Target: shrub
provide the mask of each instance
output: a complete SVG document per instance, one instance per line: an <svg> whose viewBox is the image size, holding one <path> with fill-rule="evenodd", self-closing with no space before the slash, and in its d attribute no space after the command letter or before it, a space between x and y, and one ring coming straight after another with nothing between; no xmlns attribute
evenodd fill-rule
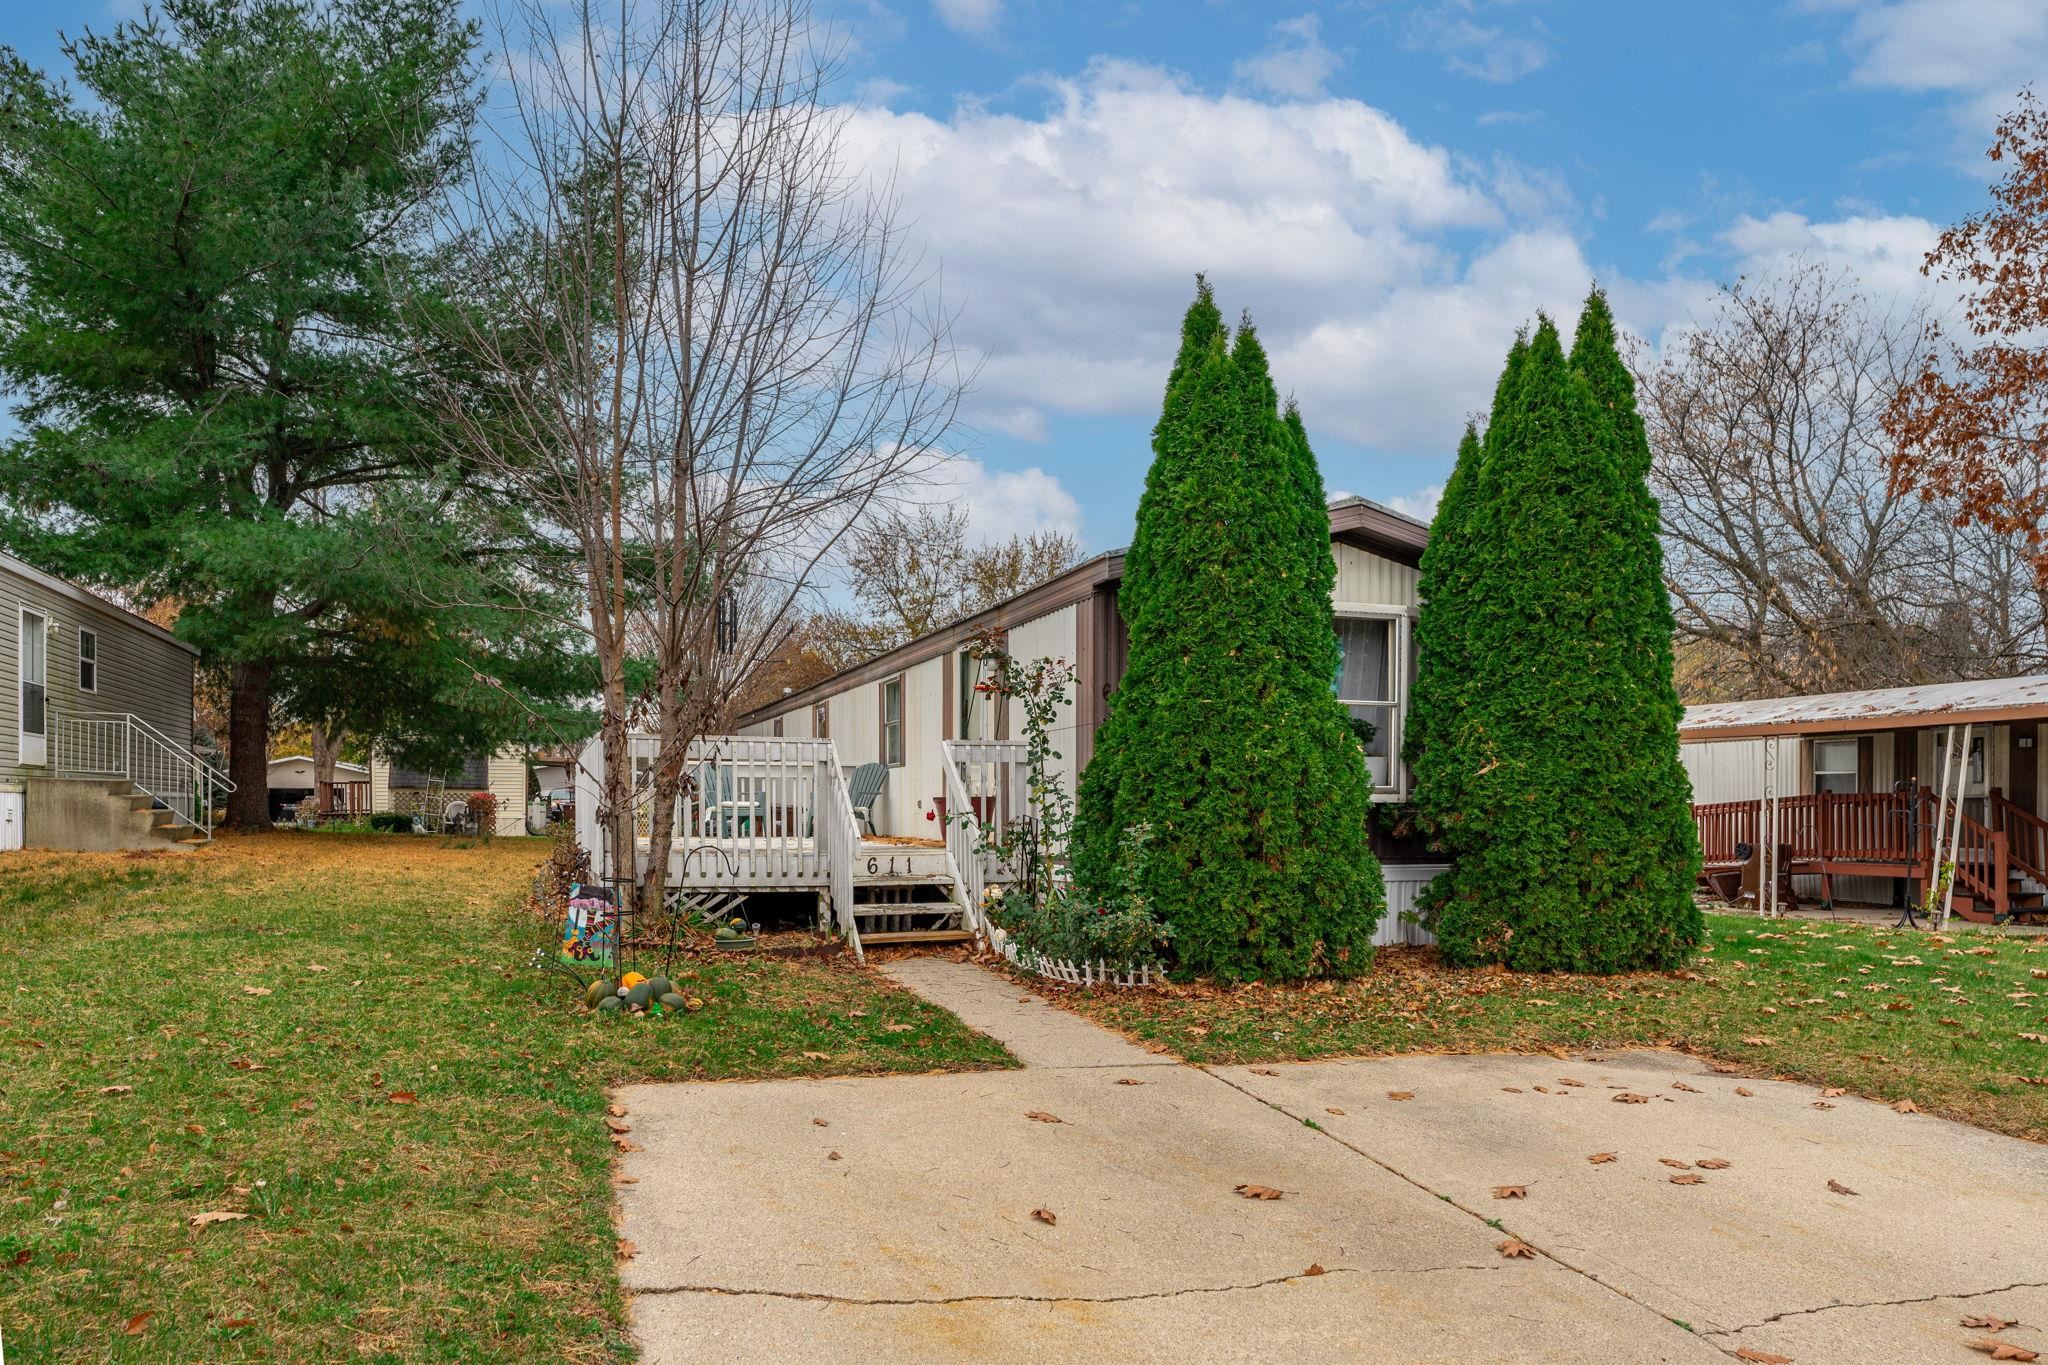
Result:
<svg viewBox="0 0 2048 1365"><path fill-rule="evenodd" d="M1176 966L1189 972L1240 979L1352 974L1369 966L1373 931L1385 907L1381 874L1366 837L1371 783L1361 746L1331 686L1340 660L1330 612L1335 572L1322 481L1297 412L1281 413L1263 351L1248 320L1230 338L1205 281L1184 320L1181 349L1168 386L1118 602L1131 636L1128 665L1082 781L1073 844L1073 873L1084 898L1099 906L1116 900L1124 836L1140 826L1150 832L1139 888L1156 917L1173 924Z"/></svg>
<svg viewBox="0 0 2048 1365"><path fill-rule="evenodd" d="M473 792L466 797L468 811L477 833L484 840L489 841L495 834L499 801L493 792Z"/></svg>
<svg viewBox="0 0 2048 1365"><path fill-rule="evenodd" d="M413 818L409 813L385 811L371 813L368 818L369 827L373 832L394 833L410 833L413 828Z"/></svg>
<svg viewBox="0 0 2048 1365"><path fill-rule="evenodd" d="M1172 927L1156 918L1142 888L1142 872L1149 832L1141 827L1126 834L1119 862L1120 884L1113 895L1105 899L1090 898L1069 884L1054 885L1046 895L1034 897L1017 888L1009 889L991 909L991 918L1024 951L1075 963L1100 962L1115 968L1159 963L1172 935Z"/></svg>

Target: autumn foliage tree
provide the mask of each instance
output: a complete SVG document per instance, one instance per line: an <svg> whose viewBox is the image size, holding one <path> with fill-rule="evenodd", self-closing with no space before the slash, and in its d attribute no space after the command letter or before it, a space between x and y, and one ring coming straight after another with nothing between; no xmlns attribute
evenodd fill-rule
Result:
<svg viewBox="0 0 2048 1365"><path fill-rule="evenodd" d="M1892 473L1899 484L1930 498L1954 502L1958 521L2022 536L2031 549L2037 579L2048 584L2048 556L2042 523L2048 514L2048 483L2041 468L2048 455L2048 249L2048 110L2029 89L1998 125L1987 155L2005 173L1991 188L1991 207L1948 228L1924 260L1923 273L1963 290L1961 321L1971 341L1944 341L1939 327L1918 373L1899 388L1885 417L1885 427L1897 444Z"/></svg>

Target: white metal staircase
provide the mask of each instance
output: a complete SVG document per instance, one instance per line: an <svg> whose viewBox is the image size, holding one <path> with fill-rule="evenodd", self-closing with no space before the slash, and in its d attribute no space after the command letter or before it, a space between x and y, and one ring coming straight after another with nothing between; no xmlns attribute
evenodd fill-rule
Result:
<svg viewBox="0 0 2048 1365"><path fill-rule="evenodd" d="M227 777L137 715L115 712L52 712L51 725L53 746L52 772L64 778L129 784L138 799L147 798L153 808L169 813L171 824L182 824L209 841L213 834L215 805L236 787Z"/></svg>

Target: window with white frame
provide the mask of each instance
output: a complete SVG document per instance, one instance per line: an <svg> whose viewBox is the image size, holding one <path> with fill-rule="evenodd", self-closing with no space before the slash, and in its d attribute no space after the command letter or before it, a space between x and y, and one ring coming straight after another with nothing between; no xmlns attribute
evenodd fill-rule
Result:
<svg viewBox="0 0 2048 1365"><path fill-rule="evenodd" d="M1856 738L1815 740L1813 744L1812 759L1814 790L1819 793L1853 794L1859 790L1859 746Z"/></svg>
<svg viewBox="0 0 2048 1365"><path fill-rule="evenodd" d="M813 709L813 715L814 737L821 739L829 738L829 709L827 703L817 703Z"/></svg>
<svg viewBox="0 0 2048 1365"><path fill-rule="evenodd" d="M994 735L994 710L999 701L993 691L996 673L996 660L972 649L960 651L956 673L958 690L959 738L967 741L988 739Z"/></svg>
<svg viewBox="0 0 2048 1365"><path fill-rule="evenodd" d="M93 629L81 628L78 634L78 687L81 692L94 693L98 692L97 679L97 633Z"/></svg>
<svg viewBox="0 0 2048 1365"><path fill-rule="evenodd" d="M903 680L900 676L885 682L881 685L880 719L882 762L891 767L902 766L904 761L903 706Z"/></svg>
<svg viewBox="0 0 2048 1365"><path fill-rule="evenodd" d="M1406 788L1406 771L1400 759L1401 731L1406 689L1406 617L1396 615L1344 614L1335 618L1335 629L1340 648L1340 662L1333 681L1333 691L1361 731L1370 730L1364 746L1376 793L1400 795Z"/></svg>

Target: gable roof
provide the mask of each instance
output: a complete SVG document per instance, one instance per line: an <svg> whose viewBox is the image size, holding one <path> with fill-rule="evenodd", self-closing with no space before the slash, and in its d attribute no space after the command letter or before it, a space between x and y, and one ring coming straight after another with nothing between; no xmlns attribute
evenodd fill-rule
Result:
<svg viewBox="0 0 2048 1365"><path fill-rule="evenodd" d="M2048 675L2027 676L1698 705L1687 708L1680 729L1681 739L1696 741L1780 735L1853 732L1917 728L1922 726L2048 718Z"/></svg>
<svg viewBox="0 0 2048 1365"><path fill-rule="evenodd" d="M740 716L735 726L754 724L799 710L854 686L888 676L949 651L988 631L1007 629L1081 601L1121 580L1126 548L1096 554L1056 576L971 615L937 629ZM1329 504L1331 539L1415 567L1427 543L1427 524L1369 499L1348 495Z"/></svg>
<svg viewBox="0 0 2048 1365"><path fill-rule="evenodd" d="M76 603L95 609L127 625L187 652L196 658L200 654L198 648L137 613L85 588L42 570L10 554L0 552L0 567L45 589Z"/></svg>

